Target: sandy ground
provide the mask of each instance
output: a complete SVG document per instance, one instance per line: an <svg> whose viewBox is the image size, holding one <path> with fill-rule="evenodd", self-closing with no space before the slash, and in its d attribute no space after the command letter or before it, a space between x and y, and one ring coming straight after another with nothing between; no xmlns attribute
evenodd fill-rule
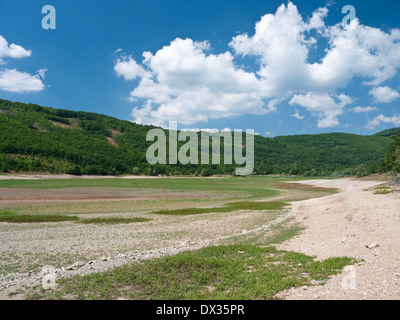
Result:
<svg viewBox="0 0 400 320"><path fill-rule="evenodd" d="M340 193L321 198L306 200L292 204L292 212L296 220L307 228L300 235L279 246L278 249L297 251L323 259L330 257L347 256L361 260L351 267L346 267L341 274L331 277L324 286L293 288L280 294L280 298L295 300L301 299L346 300L374 299L395 300L400 299L400 191L395 191L388 194L380 195L366 190L383 182L367 181L352 179L333 180L307 181L306 183L324 187L332 187L341 189Z"/></svg>
<svg viewBox="0 0 400 320"><path fill-rule="evenodd" d="M235 238L255 233L266 232L274 225L280 224L291 216L290 210L285 210L284 214L273 213L267 214L262 211L253 211L241 210L241 211L182 217L148 215L155 220L149 222L126 225L104 226L97 225L79 226L69 223L56 223L51 226L44 226L32 227L5 225L0 235L0 252L2 256L17 259L21 264L31 262L36 257L43 267L33 269L29 272L0 274L0 299L24 299L24 293L16 293L24 286L40 286L45 276L46 258L51 256L53 261L60 254L73 256L71 263L54 269L56 278L100 272L128 263L175 254L184 251L195 250L212 245L217 245ZM70 267L73 261L80 264L78 268Z"/></svg>
<svg viewBox="0 0 400 320"><path fill-rule="evenodd" d="M295 202L280 216L266 216L260 212L240 211L233 213L212 214L181 217L151 216L154 220L149 223L118 226L77 226L72 223L62 223L34 226L4 224L0 238L0 251L3 258L18 252L17 258L22 260L43 259L40 254L55 256L59 254L68 254L74 257L73 261L82 261L82 266L76 269L67 270L66 266L56 269L57 277L101 271L126 263L200 248L206 246L219 243L243 234L255 232L267 232L271 226L291 217L305 227L301 234L278 246L278 249L297 251L323 259L330 257L345 256L356 258L359 262L348 268L341 274L329 278L325 285L296 288L280 293L278 297L284 299L388 299L397 300L400 296L400 191L396 191L383 195L374 194L372 189L383 182L347 178L344 179L303 181L302 183L328 188L339 188L339 193L323 197ZM21 295L8 295L22 285L40 284L43 274L35 270L27 273L19 274L0 275L0 299L23 299Z"/></svg>

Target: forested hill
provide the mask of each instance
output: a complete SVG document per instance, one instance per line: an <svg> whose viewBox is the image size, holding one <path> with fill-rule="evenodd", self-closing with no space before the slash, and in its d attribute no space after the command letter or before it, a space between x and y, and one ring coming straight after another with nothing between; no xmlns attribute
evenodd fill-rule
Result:
<svg viewBox="0 0 400 320"><path fill-rule="evenodd" d="M232 174L237 165L149 165L146 160L146 150L154 142L146 142L146 133L153 126L144 126L99 114L56 109L30 104L0 100L0 172L42 172L83 174L170 174L174 175L183 174ZM387 146L391 141L390 136L396 134L399 129L390 129L374 135L368 136L340 133L285 136L270 138L255 136L255 174L291 174L320 175L363 174L385 170L383 160Z"/></svg>

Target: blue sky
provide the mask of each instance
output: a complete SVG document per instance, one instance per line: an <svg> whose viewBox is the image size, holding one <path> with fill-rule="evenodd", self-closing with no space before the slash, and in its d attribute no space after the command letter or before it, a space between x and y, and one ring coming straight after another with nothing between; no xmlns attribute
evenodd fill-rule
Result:
<svg viewBox="0 0 400 320"><path fill-rule="evenodd" d="M343 132L369 134L400 125L400 18L400 2L396 0L368 1L364 0L352 1L203 0L79 1L62 1L0 0L0 98L58 108L96 112L135 122L167 126L170 120L178 121L179 128L252 129L263 136L332 132ZM56 30L42 29L42 7L49 4L56 8ZM344 16L341 11L344 5L354 5L357 19L345 28L341 23Z"/></svg>

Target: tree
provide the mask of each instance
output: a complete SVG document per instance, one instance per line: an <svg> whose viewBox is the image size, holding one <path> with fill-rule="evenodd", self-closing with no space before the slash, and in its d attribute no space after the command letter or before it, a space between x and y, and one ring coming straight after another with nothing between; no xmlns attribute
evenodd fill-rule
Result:
<svg viewBox="0 0 400 320"><path fill-rule="evenodd" d="M200 175L204 177L210 176L211 174L209 170L205 168L204 167L201 171L201 174Z"/></svg>
<svg viewBox="0 0 400 320"><path fill-rule="evenodd" d="M81 170L79 166L77 165L72 165L68 167L66 171L67 174L76 175L81 175Z"/></svg>
<svg viewBox="0 0 400 320"><path fill-rule="evenodd" d="M393 141L389 144L385 157L385 162L389 169L395 172L400 173L400 130L397 136L392 136Z"/></svg>

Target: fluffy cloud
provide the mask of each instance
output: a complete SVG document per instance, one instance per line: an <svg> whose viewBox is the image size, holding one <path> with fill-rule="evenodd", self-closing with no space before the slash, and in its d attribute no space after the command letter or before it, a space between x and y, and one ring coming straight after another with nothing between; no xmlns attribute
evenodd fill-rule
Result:
<svg viewBox="0 0 400 320"><path fill-rule="evenodd" d="M305 108L310 112L315 115L318 119L318 128L326 128L339 125L339 121L337 117L344 113L344 107L352 102L352 100L349 96L342 94L336 97L337 101L334 100L330 95L326 94L320 94L308 93L304 95L296 95L290 100L289 104L293 105L297 104Z"/></svg>
<svg viewBox="0 0 400 320"><path fill-rule="evenodd" d="M357 106L350 110L357 113L370 112L374 111L378 111L378 108L369 106L365 107Z"/></svg>
<svg viewBox="0 0 400 320"><path fill-rule="evenodd" d="M148 77L149 75L148 73L129 56L121 56L117 61L117 62L114 67L114 69L116 73L119 77L123 77L126 80L133 80L139 77Z"/></svg>
<svg viewBox="0 0 400 320"><path fill-rule="evenodd" d="M377 28L365 26L359 23L358 19L354 19L350 25L344 28L339 24L325 29L325 35L328 39L330 47L327 52L321 63L315 63L310 66L310 76L321 85L331 89L345 86L355 77L361 77L366 79L363 83L366 85L378 85L385 81L395 76L400 65L400 30L395 29L387 33Z"/></svg>
<svg viewBox="0 0 400 320"><path fill-rule="evenodd" d="M391 124L395 126L400 126L400 116L395 115L391 117L383 116L385 115L381 114L371 119L373 120L368 121L367 128L370 129L374 129L379 126L381 125L381 123Z"/></svg>
<svg viewBox="0 0 400 320"><path fill-rule="evenodd" d="M4 68L0 70L0 90L18 93L35 92L42 91L44 88L43 80L47 69L39 69L35 75L13 69ZM5 58L14 59L27 57L31 57L31 51L13 43L9 45L4 37L0 36L0 64L6 64Z"/></svg>
<svg viewBox="0 0 400 320"><path fill-rule="evenodd" d="M0 69L0 90L18 93L35 92L40 91L44 89L44 85L42 81L44 75L45 69L38 70L37 74L33 75L25 72L21 72L15 69L6 69L2 71Z"/></svg>
<svg viewBox="0 0 400 320"><path fill-rule="evenodd" d="M31 55L31 51L27 50L20 46L13 43L9 45L5 38L0 35L0 64L6 63L2 60L5 58L21 58L28 57Z"/></svg>
<svg viewBox="0 0 400 320"><path fill-rule="evenodd" d="M383 86L385 87L376 87L370 90L368 94L373 95L375 102L389 103L395 100L400 97L400 94L396 91L387 86Z"/></svg>
<svg viewBox="0 0 400 320"><path fill-rule="evenodd" d="M261 64L259 74L274 84L274 93L278 94L282 92L299 90L303 91L318 90L334 91L338 88L346 86L350 80L357 76L366 78L365 85L376 85L394 76L400 66L400 30L394 28L390 33L386 33L379 29L362 25L355 18L350 25L344 27L340 24L327 27L323 21L328 11L325 7L315 11L308 22L304 21L294 4L290 3L286 6L282 4L274 14L266 14L256 24L254 36L249 37L246 33L234 37L230 44L236 53L243 56L252 55L260 58ZM328 41L328 47L325 55L320 61L313 63L308 62L309 54L316 46L317 40L309 34L312 30Z"/></svg>
<svg viewBox="0 0 400 320"><path fill-rule="evenodd" d="M179 131L184 131L201 132L217 133L222 132L231 132L233 131L229 128L225 128L221 130L220 130L216 128L183 128Z"/></svg>
<svg viewBox="0 0 400 320"><path fill-rule="evenodd" d="M324 25L322 19L328 11L320 9L315 12L309 23L304 22L295 5L289 3L287 7L284 4L279 7L275 14L267 14L262 17L260 21L256 23L254 35L241 34L233 38L229 45L234 50L237 55L248 56L254 56L260 59L260 68L258 73L263 80L270 84L269 90L269 94L276 97L285 94L289 91L296 91L313 89L312 80L307 62L309 47L317 41L313 38L306 38L305 33L314 28L321 29Z"/></svg>
<svg viewBox="0 0 400 320"><path fill-rule="evenodd" d="M257 114L262 114L268 111L264 106L263 100L266 96L262 82L254 74L239 68L234 64L232 55L228 52L218 55L208 54L204 52L210 48L207 42L195 42L190 39L181 39L177 38L168 45L157 51L154 55L149 52L144 53L143 65L139 65L131 58L120 58L115 65L114 69L118 75L130 80L141 77L139 84L130 94L131 98L138 99L145 99L145 104L133 108L132 115L137 123L150 123L163 126L170 120L176 120L185 125L190 125L197 122L252 113Z"/></svg>
<svg viewBox="0 0 400 320"><path fill-rule="evenodd" d="M138 85L130 94L131 100L138 102L131 113L136 122L163 125L169 120L176 120L186 125L215 119L239 116L246 114L260 114L276 111L279 103L289 99L291 105L298 105L306 109L318 118L318 127L325 128L339 125L339 116L345 112L344 107L353 102L349 96L336 94L352 81L363 82L359 85L379 87L383 82L394 77L400 67L400 29L394 29L388 32L361 24L358 19L354 19L350 25L344 26L340 23L332 26L326 26L324 20L328 13L328 8L319 8L307 19L303 19L295 5L290 2L280 6L274 14L266 14L256 23L253 35L243 33L233 37L229 45L231 51L218 54L208 54L211 45L208 41L196 42L190 39L176 39L155 53L144 52L142 64L129 57L122 56L116 62L114 67L116 74L127 80L138 80ZM252 73L248 67L240 65L235 59L242 57L253 57L257 67ZM310 61L311 53L323 53L323 57L317 61ZM301 117L297 111L294 116ZM390 99L394 99L393 91Z"/></svg>
<svg viewBox="0 0 400 320"><path fill-rule="evenodd" d="M298 110L296 109L294 114L292 114L292 117L294 117L299 120L303 120L305 118L304 114L303 116L300 115Z"/></svg>

